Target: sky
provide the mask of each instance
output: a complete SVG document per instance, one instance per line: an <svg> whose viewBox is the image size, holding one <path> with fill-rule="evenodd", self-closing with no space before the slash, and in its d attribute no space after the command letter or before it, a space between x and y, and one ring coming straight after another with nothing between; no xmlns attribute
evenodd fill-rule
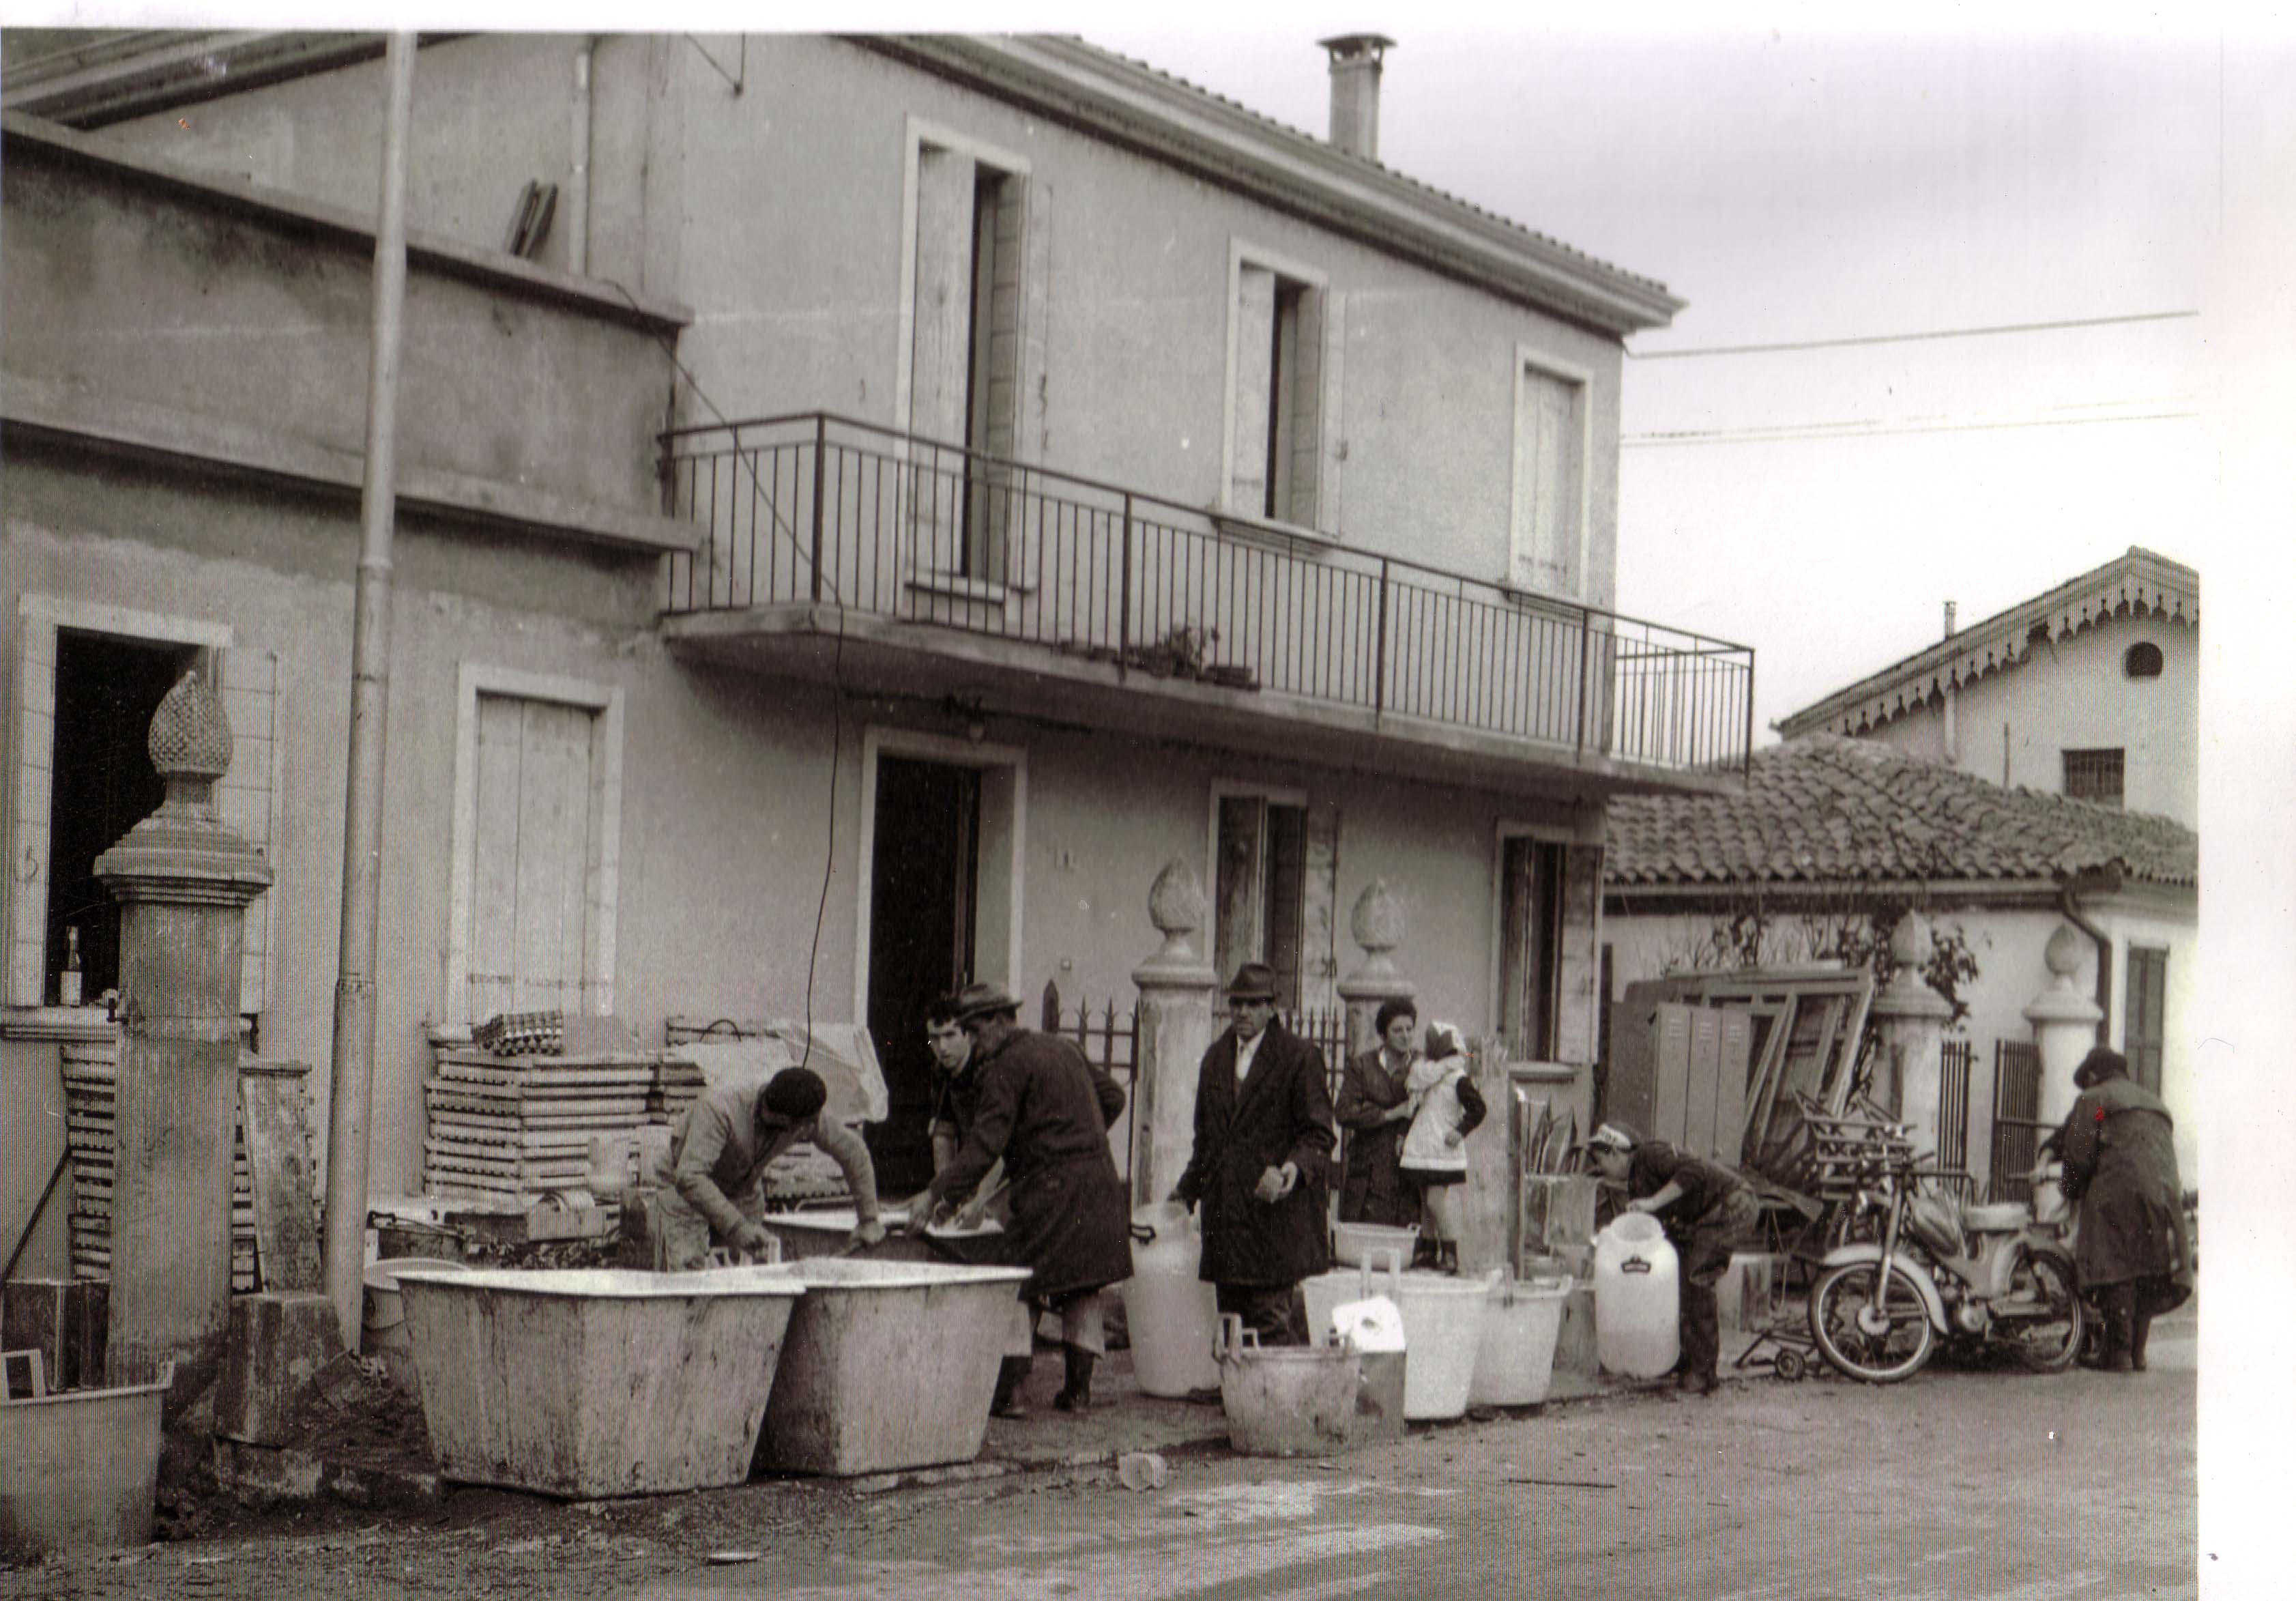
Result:
<svg viewBox="0 0 2296 1601"><path fill-rule="evenodd" d="M2202 37L1806 31L1759 26L1613 34L1440 23L1392 24L1381 108L1381 158L1388 165L1666 286L1689 305L1668 328L1629 339L1621 418L1619 610L1756 647L1758 727L1767 725L1939 638L1947 600L1965 627L2142 545L2206 570L2214 452L2201 399L2207 384L2205 291L2216 237L2217 43ZM1320 136L1329 94L1316 29L1129 31L1088 23L1084 35ZM2071 322L2095 325L1898 341L1894 336ZM1881 338L1895 341L1716 355L1727 348Z"/></svg>

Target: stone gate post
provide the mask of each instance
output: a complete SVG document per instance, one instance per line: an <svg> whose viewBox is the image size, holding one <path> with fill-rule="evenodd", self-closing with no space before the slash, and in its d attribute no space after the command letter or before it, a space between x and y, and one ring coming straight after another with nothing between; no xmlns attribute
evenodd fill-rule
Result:
<svg viewBox="0 0 2296 1601"><path fill-rule="evenodd" d="M1934 951L1934 939L1925 919L1913 912L1901 918L1890 939L1895 972L1891 980L1874 998L1871 1005L1883 1055L1894 1078L1901 1118L1911 1126L1917 1151L1940 1153L1941 1047L1943 1030L1951 1014L1951 1005L1925 981L1923 973Z"/></svg>
<svg viewBox="0 0 2296 1601"><path fill-rule="evenodd" d="M1359 896L1352 910L1350 932L1355 941L1365 951L1365 960L1335 987L1346 1007L1346 1048L1350 1058L1379 1044L1375 1023L1377 1010L1389 999L1415 1000L1416 986L1399 973L1390 953L1401 943L1406 931L1404 913L1382 878L1374 878ZM1335 1071L1344 1064L1332 1063Z"/></svg>
<svg viewBox="0 0 2296 1601"><path fill-rule="evenodd" d="M120 948L121 1056L118 1076L107 1372L112 1384L151 1381L163 1359L176 1361L171 1408L198 1396L219 1370L229 1319L233 1139L238 1081L238 1020L245 908L272 881L263 857L222 823L213 792L232 761L233 737L220 698L190 672L163 699L152 723L147 750L167 789L162 804L95 861L95 872L123 907Z"/></svg>
<svg viewBox="0 0 2296 1601"><path fill-rule="evenodd" d="M1136 1015L1134 1111L1136 1136L1131 1179L1135 1206L1157 1203L1168 1195L1190 1160L1197 1071L1214 1034L1215 1004L1220 979L1189 939L1204 923L1207 902L1196 875L1184 860L1175 858L1160 872L1147 897L1150 919L1163 937L1163 945L1132 973L1138 990Z"/></svg>
<svg viewBox="0 0 2296 1601"><path fill-rule="evenodd" d="M2078 1096L2072 1073L2096 1042L2096 1025L2103 1014L2094 1000L2075 989L2075 978L2090 945L2070 924L2061 924L2048 940L2043 955L2050 977L2046 988L2022 1012L2032 1027L2041 1065L2038 1117L2053 1125L2062 1123Z"/></svg>

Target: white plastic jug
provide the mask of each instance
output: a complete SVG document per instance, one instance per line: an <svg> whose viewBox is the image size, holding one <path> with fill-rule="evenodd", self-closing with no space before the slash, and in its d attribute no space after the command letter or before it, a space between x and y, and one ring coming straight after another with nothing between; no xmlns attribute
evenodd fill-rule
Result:
<svg viewBox="0 0 2296 1601"><path fill-rule="evenodd" d="M1138 1209L1134 1215L1133 1276L1120 1286L1137 1383L1144 1394L1166 1398L1184 1398L1193 1391L1218 1388L1222 1375L1213 1351L1219 1324L1214 1287L1198 1277L1201 1239L1186 1209L1174 1202Z"/></svg>
<svg viewBox="0 0 2296 1601"><path fill-rule="evenodd" d="M1595 1238L1594 1274L1597 1353L1601 1367L1628 1377L1655 1377L1673 1368L1678 1356L1678 1292L1677 1256L1658 1220L1647 1213L1631 1212L1620 1216Z"/></svg>

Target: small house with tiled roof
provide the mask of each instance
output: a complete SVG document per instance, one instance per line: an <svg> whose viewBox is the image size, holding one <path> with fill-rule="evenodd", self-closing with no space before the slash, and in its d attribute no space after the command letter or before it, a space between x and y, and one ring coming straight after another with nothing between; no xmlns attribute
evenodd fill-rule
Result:
<svg viewBox="0 0 2296 1601"><path fill-rule="evenodd" d="M1949 605L1945 638L1796 712L1776 724L1784 738L1822 730L1872 740L1999 782L2174 817L2197 827L2199 574L2193 569L2155 552L2133 546L2124 555L1969 628L1955 628Z"/></svg>
<svg viewBox="0 0 2296 1601"><path fill-rule="evenodd" d="M2198 836L2178 821L2022 787L2008 787L1879 741L1819 732L1758 751L1743 792L1703 796L1621 798L1607 811L1603 943L1612 999L1636 981L1756 956L1766 961L1810 960L1843 920L1919 911L1939 933L1959 936L1978 970L1957 991L1966 1011L1952 1032L1976 1046L1968 1095L1967 1162L1987 1178L1996 1042L2030 1039L2023 1011L2049 981L2042 952L2061 927L2083 935L2073 987L2103 1010L2105 1040L2129 1055L2134 1074L2159 1088L2178 1117L2178 1141L2188 1174L2194 1158L2190 997L2196 965Z"/></svg>

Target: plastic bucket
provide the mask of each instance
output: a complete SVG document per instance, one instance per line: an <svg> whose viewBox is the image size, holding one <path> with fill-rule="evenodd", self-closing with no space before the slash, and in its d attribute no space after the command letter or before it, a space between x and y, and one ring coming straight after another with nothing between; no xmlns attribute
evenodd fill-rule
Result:
<svg viewBox="0 0 2296 1601"><path fill-rule="evenodd" d="M1360 1370L1357 1354L1348 1345L1261 1348L1254 1333L1243 1330L1239 1318L1223 1318L1218 1351L1219 1384L1232 1448L1242 1454L1274 1457L1316 1457L1341 1453L1355 1446Z"/></svg>
<svg viewBox="0 0 2296 1601"><path fill-rule="evenodd" d="M1332 1253L1335 1263L1349 1267L1361 1267L1376 1253L1398 1252L1407 1261L1414 1250L1420 1232L1416 1226L1403 1227L1366 1223L1337 1221L1332 1225Z"/></svg>
<svg viewBox="0 0 2296 1601"><path fill-rule="evenodd" d="M1398 1256L1389 1251L1359 1269L1336 1271L1310 1277L1302 1284L1311 1330L1328 1328L1333 1310L1341 1303L1379 1293L1393 1299L1402 1312L1407 1349L1405 1416L1414 1421L1459 1417L1467 1407L1490 1288L1500 1277L1498 1270L1471 1277L1402 1271ZM1384 1276L1374 1272L1383 1260Z"/></svg>
<svg viewBox="0 0 2296 1601"><path fill-rule="evenodd" d="M1201 1240L1184 1206L1169 1202L1134 1211L1133 1274L1120 1287L1137 1384L1145 1395L1173 1399L1220 1385L1222 1374L1213 1350L1219 1328L1215 1288L1198 1277Z"/></svg>
<svg viewBox="0 0 2296 1601"><path fill-rule="evenodd" d="M410 1396L417 1394L417 1381L410 1339L405 1325L404 1299L398 1288L397 1274L403 1270L465 1271L467 1265L460 1260L442 1258L403 1257L381 1259L365 1268L360 1351L381 1361L394 1386Z"/></svg>
<svg viewBox="0 0 2296 1601"><path fill-rule="evenodd" d="M1628 1377L1656 1377L1673 1368L1679 1355L1677 1259L1658 1220L1646 1213L1628 1212L1616 1219L1595 1240L1594 1280L1597 1352L1601 1367Z"/></svg>
<svg viewBox="0 0 2296 1601"><path fill-rule="evenodd" d="M1524 1282L1508 1281L1490 1288L1469 1398L1471 1405L1507 1407L1542 1404L1550 1386L1559 1330L1571 1281L1561 1277Z"/></svg>

